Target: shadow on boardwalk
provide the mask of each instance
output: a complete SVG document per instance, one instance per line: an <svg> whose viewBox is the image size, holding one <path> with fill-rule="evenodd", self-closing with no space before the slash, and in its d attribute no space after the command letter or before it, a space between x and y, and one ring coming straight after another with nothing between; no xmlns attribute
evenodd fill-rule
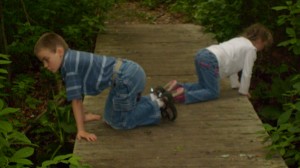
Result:
<svg viewBox="0 0 300 168"><path fill-rule="evenodd" d="M125 131L113 130L101 122L91 122L86 125L87 130L94 132L98 137L97 142L76 141L74 150L75 154L80 156L85 162L96 168L107 168L111 167L122 168L126 167L131 168L150 167L161 168L165 167L226 168L276 168L287 167L281 157L265 160L266 153L265 146L261 143L263 134L257 134L263 130L262 124L247 98L238 95L236 90L231 90L227 80L223 80L221 96L218 100L188 105L177 105L179 113L178 119L174 122L163 122L157 126L148 126ZM146 89L144 94L148 94L149 88L153 86L161 85L174 78L182 82L195 81L193 58L198 49L213 43L210 37L201 33L201 27L188 24L178 25L116 25L108 27L108 33L98 37L97 46L95 52L104 55L108 55L126 58L136 61L144 68L148 77ZM102 114L108 89L100 95L95 97L86 97L84 103L89 112Z"/></svg>

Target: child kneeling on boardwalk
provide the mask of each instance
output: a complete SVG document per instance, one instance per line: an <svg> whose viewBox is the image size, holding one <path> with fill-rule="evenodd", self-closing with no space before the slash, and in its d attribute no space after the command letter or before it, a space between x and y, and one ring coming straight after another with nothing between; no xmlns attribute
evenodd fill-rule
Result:
<svg viewBox="0 0 300 168"><path fill-rule="evenodd" d="M177 112L172 100L172 95L168 93L161 94L157 96L153 94L149 96L140 96L145 87L146 77L144 70L136 63L129 60L112 57L96 55L96 54L80 51L70 49L64 39L59 35L55 33L45 33L40 37L35 46L34 52L37 57L43 64L45 68L54 73L60 71L63 80L65 84L66 90L67 100L71 102L77 128L77 133L76 138L80 140L82 138L88 141L95 141L97 138L95 134L85 131L84 122L94 120L99 120L101 117L95 114L84 114L84 109L82 100L84 95L96 95L100 93L105 89L111 87L110 92L106 101L103 120L114 129L131 129L138 126L158 124L162 118L167 118L172 121L175 120Z"/></svg>
<svg viewBox="0 0 300 168"><path fill-rule="evenodd" d="M173 91L173 96L175 97L175 101L185 103L187 104L211 100L219 97L220 91L220 85L219 87L220 78L226 77L230 78L232 88L238 88L239 93L246 96L251 97L249 93L250 82L252 74L252 68L257 57L256 53L271 45L273 41L272 35L269 29L260 24L256 23L247 28L242 35L243 36L233 38L220 44L212 45L204 49L201 49L197 54L195 58L195 67L198 78L198 81L194 83L187 83L181 84L174 80L171 81L164 86L164 89L168 91ZM241 70L242 72L240 82L238 74Z"/></svg>

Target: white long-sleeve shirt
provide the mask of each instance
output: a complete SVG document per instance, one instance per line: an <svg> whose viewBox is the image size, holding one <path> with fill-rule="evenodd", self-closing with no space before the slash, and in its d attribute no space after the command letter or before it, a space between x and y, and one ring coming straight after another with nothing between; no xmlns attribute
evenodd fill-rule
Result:
<svg viewBox="0 0 300 168"><path fill-rule="evenodd" d="M230 77L231 85L234 88L239 87L239 92L243 94L248 94L251 79L252 71L253 66L257 56L256 54L257 50L250 40L244 37L237 37L219 44L210 46L207 49L213 53L216 57L218 61L219 67L219 73L221 78ZM238 72L242 70L241 82L238 81Z"/></svg>

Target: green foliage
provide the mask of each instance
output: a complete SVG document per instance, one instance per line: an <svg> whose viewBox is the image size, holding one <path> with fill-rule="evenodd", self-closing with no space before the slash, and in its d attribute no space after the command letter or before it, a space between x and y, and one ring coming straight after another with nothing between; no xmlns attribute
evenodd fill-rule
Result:
<svg viewBox="0 0 300 168"><path fill-rule="evenodd" d="M28 158L34 155L34 147L39 147L36 145L32 144L28 137L23 133L18 131L14 125L19 121L15 121L14 117L21 109L8 107L0 95L0 167L6 168L23 167L29 167L35 164ZM58 144L52 145L56 147L48 151L51 153L50 160L46 159L42 160L42 167L49 167L50 165L54 166L61 163L69 165L72 167L89 167L86 165L81 165L79 162L79 158L71 154L56 156L67 140L68 136L76 131L75 122L71 114L70 106L59 107L58 101L63 98L64 92L54 96L54 100L49 103L49 110L39 121L41 128L34 131L41 133L45 133L49 135L55 134L57 136ZM31 77L27 75L21 74L16 79L12 88L13 93L16 98L26 102L31 108L35 108L36 105L40 103L40 101L30 96L35 80ZM8 55L0 55L0 65L6 65L10 63ZM7 72L6 68L0 68L0 78L5 82ZM42 149L43 144L36 142ZM54 144L57 141L51 140Z"/></svg>
<svg viewBox="0 0 300 168"><path fill-rule="evenodd" d="M208 1L204 0L193 0L189 1L181 0L177 0L171 7L172 10L182 12L188 15L194 22L204 26L206 32L210 32L215 34L215 38L220 42L231 38L238 35L244 28L256 22L260 22L266 25L266 22L269 27L273 27L273 21L272 19L274 14L271 9L269 4L277 4L270 0L266 1L253 0L249 1L237 0L212 0Z"/></svg>
<svg viewBox="0 0 300 168"><path fill-rule="evenodd" d="M3 119L10 115L19 111L19 109L6 107L4 101L0 98L0 126L1 124L0 131L0 168L4 168L27 167L32 166L33 162L28 158L34 154L34 148L28 146L37 146L33 145L26 135L16 130L11 123ZM41 168L46 168L52 165L56 165L60 163L70 165L70 167L79 168L86 168L90 166L80 164L79 157L72 154L63 155L57 156L50 160L43 161Z"/></svg>
<svg viewBox="0 0 300 168"><path fill-rule="evenodd" d="M30 70L37 70L39 63L37 59L33 55L33 48L36 41L43 32L50 31L56 32L62 35L69 44L70 47L82 50L92 51L94 48L94 42L99 31L104 29L104 22L106 15L106 13L115 2L115 0L97 1L99 0L79 0L75 1L69 0L42 0L34 1L28 0L16 1L4 0L3 5L3 11L6 34L8 45L8 51L11 56L12 54L12 60L15 64L12 65L14 73L18 73Z"/></svg>
<svg viewBox="0 0 300 168"><path fill-rule="evenodd" d="M300 92L300 75L293 78L293 87L290 91L286 92L285 96L289 99L288 103L284 104L284 112L278 117L277 124L273 126L269 124L263 124L266 130L270 136L266 137L265 141L271 140L271 144L268 146L269 152L270 150L269 156L271 156L279 152L279 153L286 161L288 165L300 165L300 151L298 150L300 143L300 125L299 127L300 121L300 99L298 99Z"/></svg>
<svg viewBox="0 0 300 168"><path fill-rule="evenodd" d="M37 106L43 102L34 97L32 94L35 89L34 87L36 83L36 81L31 75L27 74L19 74L21 75L17 75L15 79L11 88L12 95L11 93L10 97L12 101L13 101L16 106L20 106L22 108L28 107L32 109L36 109Z"/></svg>
<svg viewBox="0 0 300 168"><path fill-rule="evenodd" d="M237 32L240 32L240 28L239 25L241 24L240 13L242 2L243 1L235 1L230 3L225 0L205 1L201 0L203 1L193 1L196 2L193 6L194 11L192 17L195 22L204 26L206 32L213 32L217 40L220 41L226 40L235 36Z"/></svg>
<svg viewBox="0 0 300 168"><path fill-rule="evenodd" d="M286 1L285 5L273 7L273 9L280 12L284 12L279 16L277 21L278 25L282 26L283 24L285 27L285 31L288 39L278 44L278 46L281 46L288 47L290 51L291 49L295 55L300 55L300 6L300 1L292 2L294 1Z"/></svg>
<svg viewBox="0 0 300 168"><path fill-rule="evenodd" d="M29 134L37 139L37 143L40 147L39 151L46 151L48 152L38 153L36 156L38 161L37 165L40 161L47 160L51 160L58 155L63 155L68 152L64 149L69 144L72 137L76 132L76 127L74 118L72 115L71 106L69 105L61 104L60 102L65 99L65 92L61 91L60 93L54 96L54 100L49 101L47 110L33 123L34 127L35 128L30 130ZM46 136L50 134L52 136ZM55 162L50 162L53 163Z"/></svg>
<svg viewBox="0 0 300 168"><path fill-rule="evenodd" d="M12 93L12 97L16 103L17 101L19 105L23 106L25 105L21 103L24 102L25 102L26 97L34 90L35 79L30 76L26 74L21 74L16 77L16 78L13 82L12 88L11 89Z"/></svg>
<svg viewBox="0 0 300 168"><path fill-rule="evenodd" d="M28 158L33 154L34 150L32 146L31 141L27 138L25 134L22 133L15 129L13 124L11 121L11 115L20 112L18 108L7 107L5 101L1 98L5 95L0 95L0 126L1 124L0 131L0 167L6 168L21 167L26 167L34 164ZM6 65L11 63L8 56L0 54L0 65ZM8 79L2 74L7 74L6 68L0 67L0 80L4 80ZM4 87L2 84L1 89Z"/></svg>
<svg viewBox="0 0 300 168"><path fill-rule="evenodd" d="M252 79L251 80L251 89L252 101L255 105L258 114L263 121L268 123L272 125L276 122L278 118L283 112L283 104L289 103L290 99L287 97L282 95L292 89L293 82L292 81L294 74L297 72L293 66L288 62L284 60L280 61L283 57L281 54L275 55L270 53L264 52L260 54L259 53L256 65L254 66Z"/></svg>
<svg viewBox="0 0 300 168"><path fill-rule="evenodd" d="M262 117L266 120L277 120L281 110L281 106L289 101L287 98L282 96L282 94L292 89L292 84L291 79L294 77L291 75L286 75L293 70L289 67L285 64L275 65L271 65L267 66L262 64L263 65L257 65L254 69L254 73L258 73L260 75L257 77L255 76L251 79L254 81L260 81L253 84L253 90L251 91L252 99L253 99L265 104L266 106L261 109L258 113ZM265 79L262 77L266 77Z"/></svg>
<svg viewBox="0 0 300 168"><path fill-rule="evenodd" d="M43 162L41 167L37 167L40 168L47 168L52 165L53 166L54 164L54 166L60 163L65 163L63 164L69 165L70 168L87 168L91 167L88 165L84 165L80 164L79 160L81 159L79 157L72 154L68 154L66 155L61 155L57 156L51 160L45 161Z"/></svg>
<svg viewBox="0 0 300 168"><path fill-rule="evenodd" d="M7 85L7 79L6 77L8 73L7 68L6 66L12 62L9 60L9 56L7 55L0 54L0 97L2 97L7 96L7 95L4 90L5 90L5 85Z"/></svg>
<svg viewBox="0 0 300 168"><path fill-rule="evenodd" d="M171 0L142 0L142 1L141 3L146 6L150 8L151 9L153 9L163 4L169 4L169 3L173 1Z"/></svg>
<svg viewBox="0 0 300 168"><path fill-rule="evenodd" d="M3 99L0 99L0 126L1 124L0 131L0 167L6 168L19 167L25 167L34 164L27 158L32 155L34 151L33 147L28 147L33 145L29 139L22 133L18 131L13 127L12 123L8 121L10 115L19 111L19 109L15 108L6 107L4 102Z"/></svg>

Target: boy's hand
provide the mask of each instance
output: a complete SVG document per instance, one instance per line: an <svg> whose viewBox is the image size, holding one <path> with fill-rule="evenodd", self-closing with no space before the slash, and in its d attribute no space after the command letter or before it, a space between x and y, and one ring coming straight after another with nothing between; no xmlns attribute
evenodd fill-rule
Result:
<svg viewBox="0 0 300 168"><path fill-rule="evenodd" d="M86 139L88 141L96 141L97 139L96 135L94 134L83 131L79 131L81 132L78 132L76 138L79 140L81 140L81 138Z"/></svg>

